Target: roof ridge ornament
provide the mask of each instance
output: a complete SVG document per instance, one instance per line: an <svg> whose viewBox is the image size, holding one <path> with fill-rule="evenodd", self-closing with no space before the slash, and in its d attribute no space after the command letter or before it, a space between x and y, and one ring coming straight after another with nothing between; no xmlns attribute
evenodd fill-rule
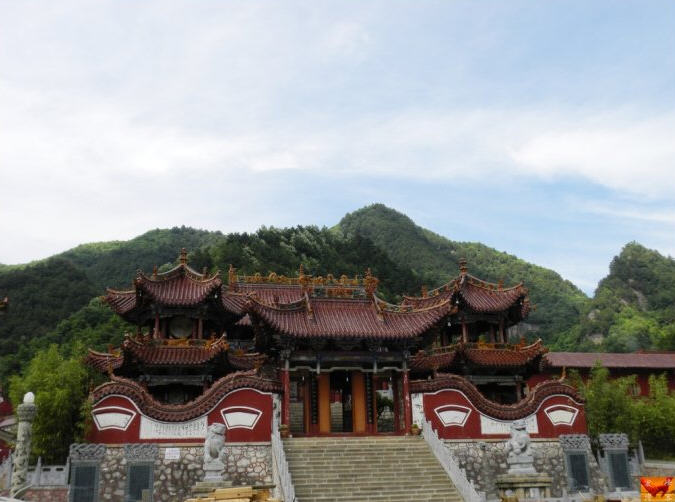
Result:
<svg viewBox="0 0 675 502"><path fill-rule="evenodd" d="M460 258L459 262L459 266L460 274L461 275L463 276L467 274L468 270L467 263L467 259L465 258Z"/></svg>
<svg viewBox="0 0 675 502"><path fill-rule="evenodd" d="M236 270L231 263L228 270L228 288L230 291L234 291L237 280L237 277Z"/></svg>
<svg viewBox="0 0 675 502"><path fill-rule="evenodd" d="M181 265L187 265L187 252L186 248L182 247L180 252L179 259Z"/></svg>
<svg viewBox="0 0 675 502"><path fill-rule="evenodd" d="M363 282L367 296L372 297L376 291L379 280L378 278L372 275L370 266L368 267Z"/></svg>

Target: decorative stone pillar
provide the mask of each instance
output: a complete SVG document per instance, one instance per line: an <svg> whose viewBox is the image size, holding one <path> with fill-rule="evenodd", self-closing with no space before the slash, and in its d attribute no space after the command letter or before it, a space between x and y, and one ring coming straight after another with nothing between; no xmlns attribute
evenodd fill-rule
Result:
<svg viewBox="0 0 675 502"><path fill-rule="evenodd" d="M16 411L18 419L17 442L14 458L10 494L12 496L17 495L20 490L26 486L27 480L29 459L31 450L32 428L32 423L35 417L37 409L34 403L34 395L31 391L24 395L23 403L18 406Z"/></svg>

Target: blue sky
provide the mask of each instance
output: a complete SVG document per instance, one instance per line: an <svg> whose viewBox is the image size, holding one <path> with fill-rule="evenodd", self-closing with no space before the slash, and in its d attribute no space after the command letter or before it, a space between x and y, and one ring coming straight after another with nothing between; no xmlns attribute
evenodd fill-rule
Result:
<svg viewBox="0 0 675 502"><path fill-rule="evenodd" d="M634 239L665 254L675 254L675 2L456 2L396 2L106 1L0 1L0 258L1 263L18 263L45 257L83 242L130 238L152 228L185 224L224 232L254 230L262 225L335 224L345 213L379 201L407 214L420 224L454 240L478 241L556 270L590 294L624 244Z"/></svg>

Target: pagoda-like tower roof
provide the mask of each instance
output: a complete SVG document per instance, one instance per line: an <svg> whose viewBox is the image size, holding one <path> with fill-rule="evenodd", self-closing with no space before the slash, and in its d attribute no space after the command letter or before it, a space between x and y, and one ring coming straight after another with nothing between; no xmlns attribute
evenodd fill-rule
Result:
<svg viewBox="0 0 675 502"><path fill-rule="evenodd" d="M216 299L220 297L222 282L219 271L212 275L197 272L187 265L187 254L185 249L181 250L179 265L168 271L159 273L156 268L150 276L139 270L136 277L133 281L133 289L127 290L119 290L108 288L106 294L103 298L117 314L129 321L136 322L150 304L158 304L167 307L193 307L204 303L210 298Z"/></svg>
<svg viewBox="0 0 675 502"><path fill-rule="evenodd" d="M403 304L409 305L419 308L431 306L449 300L454 305L458 305L461 311L479 314L505 314L510 325L516 324L527 317L531 308L528 289L521 283L506 288L500 283L491 283L478 278L468 273L465 260L461 260L460 265L460 274L445 284L418 297L412 296L404 296Z"/></svg>

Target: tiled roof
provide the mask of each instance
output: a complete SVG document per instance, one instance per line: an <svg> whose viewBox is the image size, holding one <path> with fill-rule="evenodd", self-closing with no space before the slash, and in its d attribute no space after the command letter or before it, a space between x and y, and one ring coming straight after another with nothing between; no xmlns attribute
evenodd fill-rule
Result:
<svg viewBox="0 0 675 502"><path fill-rule="evenodd" d="M501 348L499 347L492 348L488 343L482 346L479 344L466 344L461 350L463 356L468 360L477 365L496 367L515 367L524 365L531 361L538 356L546 353L549 350L543 346L541 340L538 340L531 345L520 347L514 346Z"/></svg>
<svg viewBox="0 0 675 502"><path fill-rule="evenodd" d="M103 373L117 369L122 366L124 359L123 355L120 353L115 354L109 353L103 353L89 349L87 356L85 358L85 363L91 367Z"/></svg>
<svg viewBox="0 0 675 502"><path fill-rule="evenodd" d="M109 353L103 353L90 350L85 360L87 364L100 371L106 372L110 369L114 370L122 366L124 358L136 360L148 365L198 365L210 361L219 354L226 351L228 347L226 339L222 337L214 341L204 340L148 340L127 336L120 350Z"/></svg>
<svg viewBox="0 0 675 502"><path fill-rule="evenodd" d="M527 288L524 287L522 283L509 288L504 288L499 284L495 284L484 281L468 274L463 274L438 288L430 291L425 296L419 297L404 296L404 303L415 306L416 308L432 306L442 301L451 299L453 303L462 300L472 311L480 313L493 313L502 312L518 305L520 309L520 317L524 318L528 315L530 308Z"/></svg>
<svg viewBox="0 0 675 502"><path fill-rule="evenodd" d="M165 404L158 401L139 384L132 380L115 376L108 382L101 385L94 390L92 396L95 403L107 396L117 394L129 397L140 409L142 413L154 419L169 422L181 422L203 415L212 409L228 392L240 388L248 387L265 392L281 392L279 381L269 380L258 375L255 370L248 371L231 373L213 383L208 390L193 401L180 405Z"/></svg>
<svg viewBox="0 0 675 502"><path fill-rule="evenodd" d="M168 306L190 306L197 305L205 301L208 296L221 293L222 281L218 272L211 276L199 273L187 265L185 250L182 250L180 264L167 272L160 273L154 272L149 276L139 270L133 284L134 288L131 290L121 291L108 288L107 293L103 298L113 309L118 314L123 315L129 312L142 303L144 298Z"/></svg>
<svg viewBox="0 0 675 502"><path fill-rule="evenodd" d="M410 360L410 368L413 370L436 370L449 367L454 361L457 355L457 350L449 350L444 352L431 354L427 354L421 351L414 355Z"/></svg>
<svg viewBox="0 0 675 502"><path fill-rule="evenodd" d="M675 369L675 352L651 353L592 353L570 352L549 352L544 358L544 364L551 367L586 368L592 368L598 360L606 368L665 369Z"/></svg>
<svg viewBox="0 0 675 502"><path fill-rule="evenodd" d="M527 346L480 343L460 343L427 353L421 350L411 358L411 369L428 370L436 370L450 367L457 360L465 360L477 365L495 367L516 367L523 366L549 350L542 345L542 340L538 340Z"/></svg>
<svg viewBox="0 0 675 502"><path fill-rule="evenodd" d="M426 309L399 308L395 306L389 306L375 297L368 299L323 299L306 297L302 300L294 303L271 305L267 305L255 298L251 298L247 308L249 315L272 327L276 331L287 335L301 338L320 337L398 339L418 336L442 319L449 312L449 303L445 302L435 307Z"/></svg>
<svg viewBox="0 0 675 502"><path fill-rule="evenodd" d="M227 357L228 361L234 368L242 370L248 370L261 367L267 358L267 354L253 353L247 353L239 354L228 352Z"/></svg>
<svg viewBox="0 0 675 502"><path fill-rule="evenodd" d="M486 398L470 381L458 375L443 373L439 373L433 380L416 380L411 382L411 392L433 392L446 389L456 389L462 391L476 408L482 413L501 420L515 420L524 418L535 412L546 398L553 395L559 394L568 396L581 404L583 400L574 388L555 380L544 381L534 387L525 398L516 403L509 405L496 403Z"/></svg>

